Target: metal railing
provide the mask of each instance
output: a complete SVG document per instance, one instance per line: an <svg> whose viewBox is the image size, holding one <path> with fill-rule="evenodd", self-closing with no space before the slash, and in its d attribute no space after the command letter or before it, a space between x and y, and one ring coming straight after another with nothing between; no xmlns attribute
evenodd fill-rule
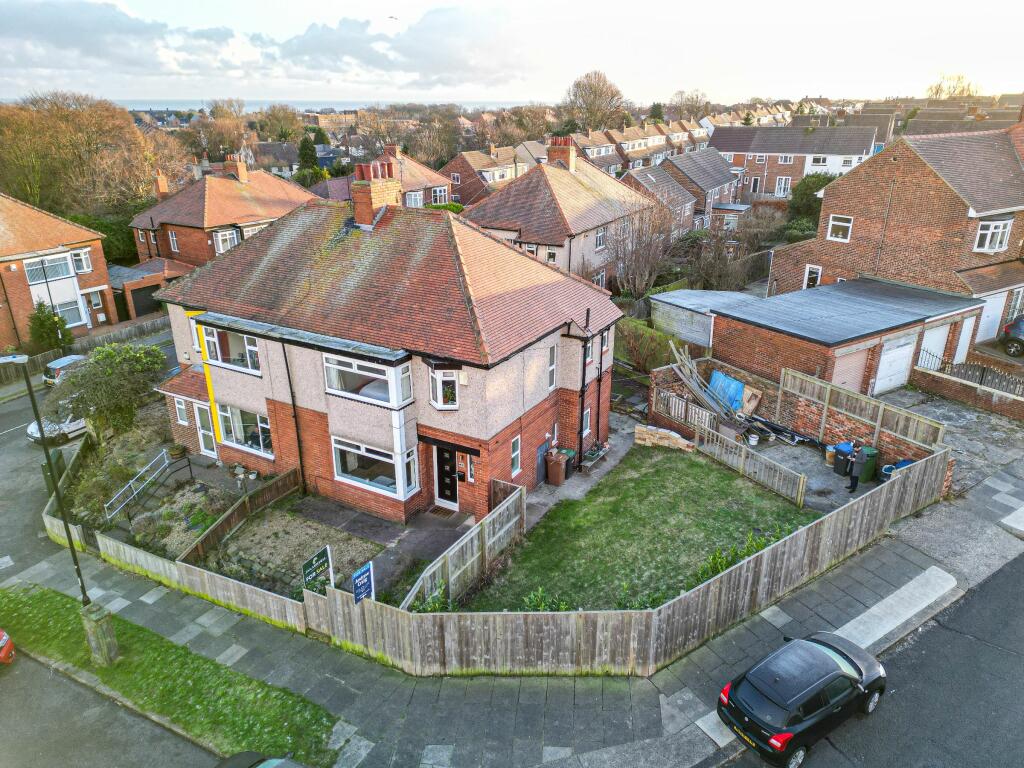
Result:
<svg viewBox="0 0 1024 768"><path fill-rule="evenodd" d="M923 369L944 374L968 383L1020 397L1024 397L1024 378L1012 375L1001 370L977 363L955 363L945 360L929 351L922 349L919 354L917 366Z"/></svg>
<svg viewBox="0 0 1024 768"><path fill-rule="evenodd" d="M109 522L144 492L171 463L167 450L163 449L120 490L104 505L105 519Z"/></svg>

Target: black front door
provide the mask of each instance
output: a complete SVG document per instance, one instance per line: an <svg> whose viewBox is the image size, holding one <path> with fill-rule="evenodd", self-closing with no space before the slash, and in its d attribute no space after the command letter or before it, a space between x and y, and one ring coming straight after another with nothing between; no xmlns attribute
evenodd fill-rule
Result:
<svg viewBox="0 0 1024 768"><path fill-rule="evenodd" d="M458 488L456 451L450 447L436 446L436 471L437 481L436 496L437 500L452 505L458 505Z"/></svg>

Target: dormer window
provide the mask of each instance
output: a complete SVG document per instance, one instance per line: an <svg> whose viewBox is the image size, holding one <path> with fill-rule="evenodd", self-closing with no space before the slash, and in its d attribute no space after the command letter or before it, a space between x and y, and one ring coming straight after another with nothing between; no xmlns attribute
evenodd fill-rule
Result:
<svg viewBox="0 0 1024 768"><path fill-rule="evenodd" d="M974 252L993 253L1004 251L1008 246L1009 235L1012 224L1012 218L998 221L983 221L979 223Z"/></svg>

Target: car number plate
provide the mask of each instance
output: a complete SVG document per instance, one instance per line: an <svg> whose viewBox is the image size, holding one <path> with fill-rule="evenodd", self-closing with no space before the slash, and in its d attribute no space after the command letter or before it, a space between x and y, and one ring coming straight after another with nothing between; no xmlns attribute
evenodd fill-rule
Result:
<svg viewBox="0 0 1024 768"><path fill-rule="evenodd" d="M734 726L734 730L739 737L747 744L751 747L756 748L755 742L738 728L739 727Z"/></svg>

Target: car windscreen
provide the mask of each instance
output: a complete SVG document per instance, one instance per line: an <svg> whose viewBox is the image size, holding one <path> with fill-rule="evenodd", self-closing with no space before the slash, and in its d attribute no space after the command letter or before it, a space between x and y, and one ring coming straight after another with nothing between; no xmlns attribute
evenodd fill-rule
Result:
<svg viewBox="0 0 1024 768"><path fill-rule="evenodd" d="M744 678L737 686L732 694L745 711L764 724L773 727L780 727L784 725L787 719L788 712L758 689L749 679Z"/></svg>
<svg viewBox="0 0 1024 768"><path fill-rule="evenodd" d="M836 663L842 673L847 676L859 680L863 675L851 658L850 659L835 649L827 645L821 643L813 639L807 640L820 650Z"/></svg>

